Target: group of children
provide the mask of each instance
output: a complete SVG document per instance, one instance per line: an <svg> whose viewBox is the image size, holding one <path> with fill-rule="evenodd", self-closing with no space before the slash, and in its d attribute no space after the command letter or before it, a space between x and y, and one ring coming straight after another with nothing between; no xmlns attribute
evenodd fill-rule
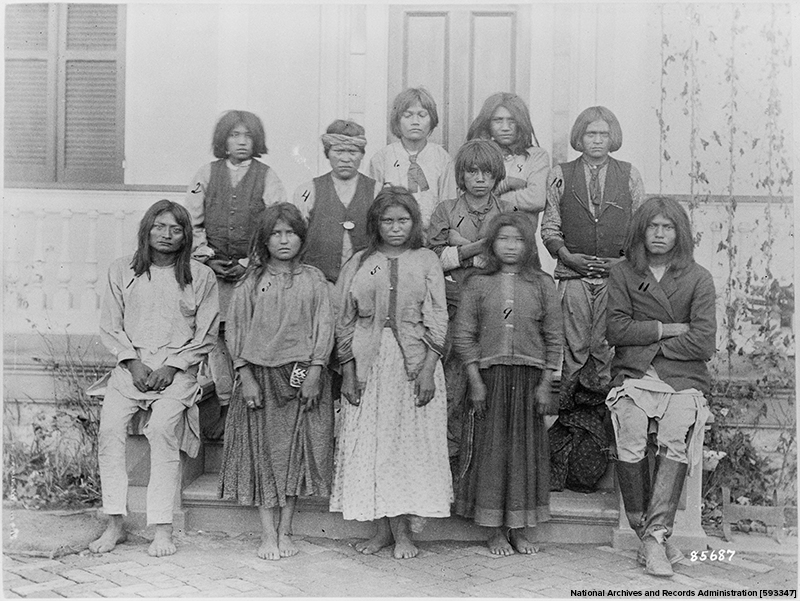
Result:
<svg viewBox="0 0 800 601"><path fill-rule="evenodd" d="M321 137L332 170L297 188L291 203L273 170L256 159L267 152L261 120L250 112L230 111L218 122L213 138L214 162L201 168L186 195L193 231L181 238L217 277L221 326L209 363L223 409L219 420L205 432L210 439L225 435L219 497L259 507L263 530L259 558L277 559L298 553L290 535L297 496L330 496L330 509L350 520L375 521L375 534L356 548L368 554L393 544L395 558L414 557L418 551L411 538L429 518L446 517L453 511L491 529L488 545L494 555L536 552L524 530L549 519L549 454L544 415L557 413L558 403L549 392L561 361L563 330L561 304L553 279L541 270L535 239L539 213L545 209L549 156L537 143L526 105L517 95L501 93L488 97L453 162L445 150L427 139L439 122L435 101L425 89L407 89L395 99L390 118L391 131L399 140L373 155L367 176L358 171L367 146L364 129L353 121L335 120ZM341 424L334 443L335 402L341 398ZM203 334L206 351L217 329L207 326ZM131 365L134 386L142 379ZM120 538L112 531L105 543Z"/></svg>

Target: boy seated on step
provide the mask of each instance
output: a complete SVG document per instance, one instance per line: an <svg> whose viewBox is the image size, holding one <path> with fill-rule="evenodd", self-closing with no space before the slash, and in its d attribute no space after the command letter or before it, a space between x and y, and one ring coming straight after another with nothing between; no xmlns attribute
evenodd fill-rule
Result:
<svg viewBox="0 0 800 601"><path fill-rule="evenodd" d="M188 449L199 450L199 414L195 404L200 395L196 376L199 366L216 344L219 321L219 303L216 276L210 268L191 259L192 239L191 217L185 208L168 200L160 200L149 208L139 225L137 250L134 255L118 259L110 266L100 322L101 340L118 361L110 376L100 418L98 455L103 497L103 511L110 516L107 528L88 548L95 553L109 552L127 537L122 523L127 511L128 482L126 464L127 426L138 409L150 411L143 431L150 445L150 479L147 489L147 523L155 525L155 537L147 552L156 558L177 552L172 537L173 505L180 479L180 465L181 437L191 439Z"/></svg>

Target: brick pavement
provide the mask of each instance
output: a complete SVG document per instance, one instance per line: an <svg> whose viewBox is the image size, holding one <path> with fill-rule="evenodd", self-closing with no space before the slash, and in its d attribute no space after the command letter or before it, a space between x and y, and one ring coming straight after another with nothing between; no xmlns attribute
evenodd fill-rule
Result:
<svg viewBox="0 0 800 601"><path fill-rule="evenodd" d="M87 552L54 560L3 555L3 593L6 598L101 597L280 597L284 596L498 597L570 598L570 590L696 591L700 589L754 590L797 587L797 555L738 552L731 561L685 562L677 566L675 578L659 579L645 575L635 563L635 552L614 550L608 546L542 543L538 555L494 558L483 545L466 542L421 542L419 558L395 561L387 548L374 556L363 556L354 550L352 542L312 538L298 539L299 556L274 562L259 560L255 554L258 538L252 534L231 537L217 533L184 533L177 537L179 552L172 557L157 559L146 555L148 541L137 537L109 554L95 557Z"/></svg>

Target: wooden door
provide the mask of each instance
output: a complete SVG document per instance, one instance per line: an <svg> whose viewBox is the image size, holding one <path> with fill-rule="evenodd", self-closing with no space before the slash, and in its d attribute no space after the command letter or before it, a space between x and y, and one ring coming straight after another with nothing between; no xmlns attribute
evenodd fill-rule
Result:
<svg viewBox="0 0 800 601"><path fill-rule="evenodd" d="M530 9L527 5L445 6L410 5L392 7L390 14L388 84L389 112L394 96L405 88L424 86L432 93L437 103L440 123L430 139L442 145L453 155L465 140L468 128L487 96L495 92L506 91L517 93L528 103L530 46Z"/></svg>

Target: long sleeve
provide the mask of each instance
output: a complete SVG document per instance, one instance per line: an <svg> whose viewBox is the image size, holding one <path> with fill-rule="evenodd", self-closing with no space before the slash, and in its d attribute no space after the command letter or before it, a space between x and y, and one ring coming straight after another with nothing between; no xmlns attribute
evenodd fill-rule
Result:
<svg viewBox="0 0 800 601"><path fill-rule="evenodd" d="M193 230L193 250L198 248L207 246L207 241L204 223L205 216L204 207L206 193L210 180L211 168L211 164L207 163L200 168L190 183L185 194L184 205L187 209L191 217Z"/></svg>
<svg viewBox="0 0 800 601"><path fill-rule="evenodd" d="M687 333L663 340L660 345L660 351L665 358L679 361L704 360L710 359L715 352L716 334L716 297L713 279L708 271L703 270L703 274L698 280L691 298L689 329Z"/></svg>
<svg viewBox="0 0 800 601"><path fill-rule="evenodd" d="M368 172L370 177L376 181L376 194L382 187L386 180L385 177L383 156L383 152L377 152L370 160Z"/></svg>
<svg viewBox="0 0 800 601"><path fill-rule="evenodd" d="M342 364L354 359L352 344L357 316L357 310L354 299L350 293L351 284L358 269L361 253L357 253L343 266L336 284L334 293L336 300L337 311L335 332L337 349L339 360Z"/></svg>
<svg viewBox="0 0 800 601"><path fill-rule="evenodd" d="M197 308L194 321L194 335L186 344L167 357L165 364L176 368L185 371L191 366L199 364L213 349L217 342L219 325L219 302L217 281L215 276L209 268L204 267L204 272L193 272L193 281L190 285L194 288L197 301Z"/></svg>
<svg viewBox="0 0 800 601"><path fill-rule="evenodd" d="M479 341L479 333L480 321L479 310L480 296L478 287L475 280L471 280L464 289L461 296L453 328L453 347L457 354L465 365L477 362L481 359L481 351Z"/></svg>
<svg viewBox="0 0 800 601"><path fill-rule="evenodd" d="M550 159L548 153L543 149L536 147L528 149L530 154L522 167L522 173L507 173L507 176L514 177L523 176L519 179L524 179L528 185L523 189L507 191L501 195L502 199L510 202L518 209L527 213L537 214L543 211L546 205L548 175L550 168Z"/></svg>
<svg viewBox="0 0 800 601"><path fill-rule="evenodd" d="M608 291L607 326L606 334L609 345L614 346L645 346L659 342L659 323L656 319L646 320L634 320L634 311L633 300L630 295L630 288L626 280L624 269L625 265L621 263L612 267L609 277Z"/></svg>
<svg viewBox="0 0 800 601"><path fill-rule="evenodd" d="M438 194L438 199L440 203L446 199L454 198L458 195L458 190L456 185L455 178L454 168L452 159L448 159L445 166L439 175L437 190Z"/></svg>
<svg viewBox="0 0 800 601"><path fill-rule="evenodd" d="M328 364L330 356L334 343L334 333L335 329L334 316L328 283L321 276L314 286L313 345L311 357L311 364L324 366Z"/></svg>
<svg viewBox="0 0 800 601"><path fill-rule="evenodd" d="M426 332L423 341L433 350L441 356L443 355L448 323L448 318L444 279L444 276L440 262L432 262L426 276L426 292L422 307L422 317Z"/></svg>
<svg viewBox="0 0 800 601"><path fill-rule="evenodd" d="M560 367L563 338L563 324L561 307L555 284L549 276L541 278L540 292L542 296L542 305L545 309L542 324L542 335L545 345L546 369L556 370Z"/></svg>
<svg viewBox="0 0 800 601"><path fill-rule="evenodd" d="M632 165L631 166L629 181L629 187L632 199L632 204L631 209L634 213L638 207L645 201L645 190L643 180L638 170Z"/></svg>
<svg viewBox="0 0 800 601"><path fill-rule="evenodd" d="M430 222L427 233L428 247L436 253L440 260L443 271L447 272L460 266L458 247L448 245L449 230L451 229L451 225L448 212L450 205L446 202L440 202L434 210Z"/></svg>
<svg viewBox="0 0 800 601"><path fill-rule="evenodd" d="M124 271L118 269L119 262L111 265L108 272L106 289L101 307L100 324L101 341L110 353L114 355L118 363L131 359L138 359L138 354L131 340L124 329L124 302L122 289L128 283L122 281Z"/></svg>
<svg viewBox="0 0 800 601"><path fill-rule="evenodd" d="M553 257L557 258L558 250L565 245L563 234L561 228L560 202L562 196L564 183L562 170L560 165L555 165L550 171L547 177L546 204L541 225L541 235L543 243Z"/></svg>
<svg viewBox="0 0 800 601"><path fill-rule="evenodd" d="M263 199L265 205L268 206L275 204L287 202L288 198L287 193L284 186L274 169L271 168L266 171Z"/></svg>
<svg viewBox="0 0 800 601"><path fill-rule="evenodd" d="M254 284L252 276L246 279L235 287L228 309L225 334L226 342L235 370L249 363L241 357L245 345L246 337L251 325L254 307L253 302L253 292Z"/></svg>

